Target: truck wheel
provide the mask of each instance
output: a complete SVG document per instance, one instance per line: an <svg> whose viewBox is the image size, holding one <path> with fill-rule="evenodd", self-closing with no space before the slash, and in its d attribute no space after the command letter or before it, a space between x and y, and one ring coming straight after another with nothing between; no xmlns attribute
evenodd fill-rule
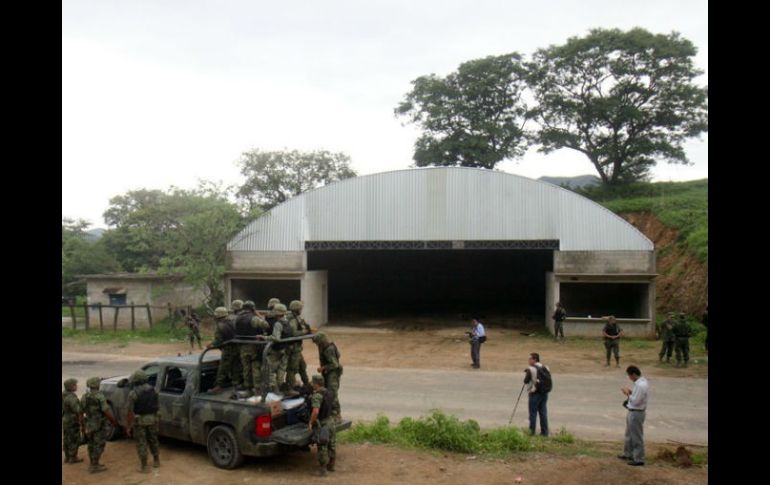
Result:
<svg viewBox="0 0 770 485"><path fill-rule="evenodd" d="M209 432L207 440L207 449L211 460L216 467L227 469L232 469L236 468L242 464L244 458L240 450L236 436L232 429L224 425L220 425L215 427Z"/></svg>
<svg viewBox="0 0 770 485"><path fill-rule="evenodd" d="M107 441L115 441L123 437L124 433L123 427L119 425L115 427L107 420L105 420L104 436ZM117 419L114 408L110 403L110 411Z"/></svg>

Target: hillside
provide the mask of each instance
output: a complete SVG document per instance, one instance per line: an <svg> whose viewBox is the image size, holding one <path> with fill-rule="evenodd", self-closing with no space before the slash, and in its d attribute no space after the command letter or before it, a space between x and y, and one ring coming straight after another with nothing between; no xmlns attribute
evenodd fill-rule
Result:
<svg viewBox="0 0 770 485"><path fill-rule="evenodd" d="M543 181L556 185L574 189L595 186L600 183L599 177L592 175L583 175L574 177L542 176L537 179Z"/></svg>
<svg viewBox="0 0 770 485"><path fill-rule="evenodd" d="M656 250L657 271L660 275L657 280L656 305L658 313L670 311L682 311L698 317L705 308L708 296L708 179L688 182L670 182L637 184L621 189L608 189L596 187L577 191L615 212L632 224L654 242Z"/></svg>

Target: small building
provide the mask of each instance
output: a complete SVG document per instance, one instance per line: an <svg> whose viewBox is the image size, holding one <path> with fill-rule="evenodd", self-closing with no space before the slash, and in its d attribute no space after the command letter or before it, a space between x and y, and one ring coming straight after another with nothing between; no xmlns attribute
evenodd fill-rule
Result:
<svg viewBox="0 0 770 485"><path fill-rule="evenodd" d="M130 329L131 321L130 305L145 305L149 304L153 322L157 322L168 316L169 304L173 308L199 305L206 299L203 291L184 281L182 275L162 275L154 273L114 273L110 274L91 274L78 276L86 281L87 289L87 302L89 306L89 318L92 328L99 325L99 308L95 305L126 305L127 307L118 311L118 327ZM138 328L146 328L149 324L147 310L136 308L134 312L135 324ZM102 308L102 316L105 328L113 325L115 308Z"/></svg>
<svg viewBox="0 0 770 485"><path fill-rule="evenodd" d="M229 242L226 255L225 295L228 301L234 298L255 300L259 305L273 295L285 301L299 297L306 303L303 314L312 325L390 316L407 318L421 314L471 313L487 315L492 320L509 317L540 321L553 332L552 312L560 300L569 312L564 331L569 335L601 335L603 316L614 314L628 335L654 335L655 311L655 255L653 242L625 220L593 201L555 185L498 171L468 168L440 167L394 171L346 179L302 194L278 205L251 223Z"/></svg>

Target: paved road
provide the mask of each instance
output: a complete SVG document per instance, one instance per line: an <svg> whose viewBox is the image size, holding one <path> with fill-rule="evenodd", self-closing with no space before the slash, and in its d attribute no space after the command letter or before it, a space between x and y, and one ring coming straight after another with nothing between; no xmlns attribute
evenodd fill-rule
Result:
<svg viewBox="0 0 770 485"><path fill-rule="evenodd" d="M521 386L523 373L488 372L469 369L465 371L441 369L387 369L346 367L342 378L341 397L343 416L355 420L372 420L381 412L394 421L407 416L415 417L426 414L434 407L464 419L475 419L483 427L506 426ZM626 411L621 405L624 397L618 389L622 386L633 387L621 368L592 375L554 375L554 389L548 401L549 421L553 433L563 426L578 437L603 440L623 440ZM655 377L651 381L650 405L645 424L646 440L658 442L672 440L696 444L708 444L708 379ZM149 359L108 354L62 352L62 381L69 377L79 378L81 393L86 379L94 375L105 377L128 374ZM527 426L527 397L523 395L513 424Z"/></svg>

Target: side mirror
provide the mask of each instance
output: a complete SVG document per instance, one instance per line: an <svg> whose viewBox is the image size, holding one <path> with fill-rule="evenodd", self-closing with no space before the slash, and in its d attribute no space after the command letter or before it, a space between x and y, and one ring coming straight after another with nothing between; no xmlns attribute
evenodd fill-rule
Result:
<svg viewBox="0 0 770 485"><path fill-rule="evenodd" d="M123 388L127 386L128 384L128 380L127 378L123 378L117 383L117 387L119 388Z"/></svg>

